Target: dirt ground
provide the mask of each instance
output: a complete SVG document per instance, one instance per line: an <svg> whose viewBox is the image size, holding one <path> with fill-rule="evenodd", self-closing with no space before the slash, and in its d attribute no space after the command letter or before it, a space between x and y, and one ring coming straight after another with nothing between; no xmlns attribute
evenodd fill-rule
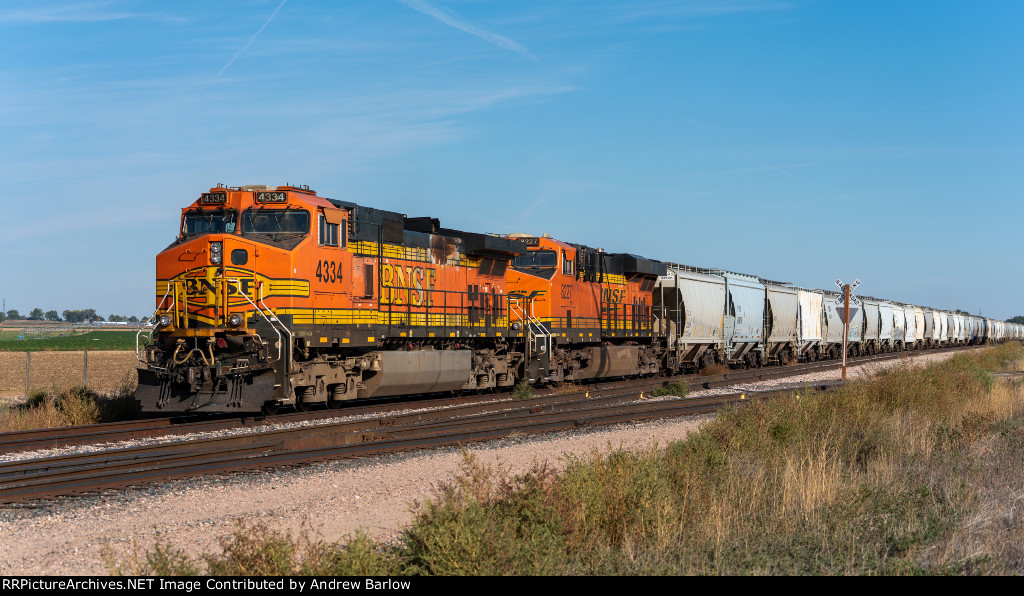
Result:
<svg viewBox="0 0 1024 596"><path fill-rule="evenodd" d="M124 382L135 383L136 354L132 351L91 351L87 353L80 351L39 351L35 352L0 352L0 399L18 398L26 395L26 361L30 354L28 387L30 391L37 389L50 390L82 385L84 380L89 389L102 393L118 390ZM88 379L84 378L86 365L88 363Z"/></svg>

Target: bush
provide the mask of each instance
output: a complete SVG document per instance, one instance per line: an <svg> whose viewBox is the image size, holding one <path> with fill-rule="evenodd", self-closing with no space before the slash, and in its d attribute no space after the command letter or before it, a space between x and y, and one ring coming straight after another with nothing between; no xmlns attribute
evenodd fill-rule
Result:
<svg viewBox="0 0 1024 596"><path fill-rule="evenodd" d="M521 380L516 386L512 393L512 398L519 400L531 399L533 396L533 387L525 380Z"/></svg>
<svg viewBox="0 0 1024 596"><path fill-rule="evenodd" d="M729 369L724 364L714 363L702 368L699 372L699 376L709 376L722 375L728 373Z"/></svg>
<svg viewBox="0 0 1024 596"><path fill-rule="evenodd" d="M225 543L223 557L206 558L211 573L260 573L573 574L888 574L1005 572L1021 570L1016 492L1024 478L1024 386L996 383L989 372L1015 358L1001 348L974 356L960 356L922 368L902 365L870 380L851 383L835 393L799 395L724 409L698 432L661 450L596 452L568 459L561 474L542 463L518 477L465 458L461 475L420 507L400 546L383 550L363 535L332 546L265 530L245 532ZM166 569L188 568L166 547L159 558ZM975 487L1006 486L988 498Z"/></svg>
<svg viewBox="0 0 1024 596"><path fill-rule="evenodd" d="M661 396L672 395L680 397L686 397L690 390L689 383L685 380L680 380L670 384L657 388L650 394L653 396Z"/></svg>
<svg viewBox="0 0 1024 596"><path fill-rule="evenodd" d="M141 415L139 405L134 399L134 392L126 382L120 390L110 395L100 395L81 386L77 386L62 390L53 388L49 391L33 390L23 404L0 409L0 432L18 431L39 428L50 428L121 421L137 418Z"/></svg>

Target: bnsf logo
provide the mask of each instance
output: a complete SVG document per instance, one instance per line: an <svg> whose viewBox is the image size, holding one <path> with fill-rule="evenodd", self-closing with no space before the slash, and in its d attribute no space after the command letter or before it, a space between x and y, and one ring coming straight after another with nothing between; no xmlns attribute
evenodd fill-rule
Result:
<svg viewBox="0 0 1024 596"><path fill-rule="evenodd" d="M382 303L398 305L410 304L414 306L433 306L435 301L433 295L427 291L434 289L436 282L436 269L430 268L384 264L381 269L381 283L383 290L381 299Z"/></svg>
<svg viewBox="0 0 1024 596"><path fill-rule="evenodd" d="M204 270L198 270L187 273L180 280L184 287L188 302L191 306L211 306L216 304L218 295L222 290L222 279L218 277L218 270L214 266ZM236 306L250 303L246 296L253 297L256 284L252 273L241 270L229 270L226 275L229 279L226 283L226 289L229 306Z"/></svg>
<svg viewBox="0 0 1024 596"><path fill-rule="evenodd" d="M625 289L602 288L602 302L616 303L621 303L625 297L626 291Z"/></svg>
<svg viewBox="0 0 1024 596"><path fill-rule="evenodd" d="M507 295L509 299L516 300L531 300L535 298L540 298L546 294L546 290L536 290L532 291L528 294L522 291L512 290L514 291L509 291Z"/></svg>

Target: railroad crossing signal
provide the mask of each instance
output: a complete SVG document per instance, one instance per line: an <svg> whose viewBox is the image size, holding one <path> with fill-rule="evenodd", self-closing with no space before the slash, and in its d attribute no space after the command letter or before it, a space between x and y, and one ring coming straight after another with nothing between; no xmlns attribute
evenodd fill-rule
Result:
<svg viewBox="0 0 1024 596"><path fill-rule="evenodd" d="M850 320L859 312L860 300L852 294L852 290L861 284L859 278L851 285L844 285L841 279L836 279L836 284L843 292L835 302L837 311L843 323L843 351L842 380L845 381L847 374L847 342L849 334L849 326Z"/></svg>

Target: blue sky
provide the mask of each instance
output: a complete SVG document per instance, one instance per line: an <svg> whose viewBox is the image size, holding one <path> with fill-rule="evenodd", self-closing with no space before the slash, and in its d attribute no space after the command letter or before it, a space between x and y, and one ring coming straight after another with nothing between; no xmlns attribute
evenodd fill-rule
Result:
<svg viewBox="0 0 1024 596"><path fill-rule="evenodd" d="M100 314L148 314L154 306L154 256L174 239L181 208L214 184L307 184L324 196L441 220L444 226L472 231L547 233L566 240L666 260L745 272L813 287L832 288L835 278L861 278L863 294L1005 318L1024 313L1020 241L1024 171L1024 4L1018 0L969 2L941 0L679 0L595 1L371 0L75 1L1 0L0 10L0 175L4 184L0 225L0 295L10 310L95 308Z"/></svg>

